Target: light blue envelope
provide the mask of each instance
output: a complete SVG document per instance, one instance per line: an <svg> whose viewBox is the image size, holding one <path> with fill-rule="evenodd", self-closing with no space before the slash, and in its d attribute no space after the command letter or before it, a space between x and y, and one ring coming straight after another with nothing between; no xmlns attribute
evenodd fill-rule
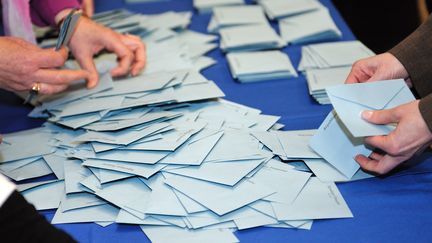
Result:
<svg viewBox="0 0 432 243"><path fill-rule="evenodd" d="M294 202L290 204L272 203L272 205L278 220L293 220L316 219L343 218L352 218L353 216L348 206L334 183L324 183L315 178L311 178Z"/></svg>
<svg viewBox="0 0 432 243"><path fill-rule="evenodd" d="M17 188L27 201L35 206L36 210L40 210L55 209L59 206L61 199L65 192L64 185L64 181L58 180L52 180L50 181L40 182L17 185Z"/></svg>
<svg viewBox="0 0 432 243"><path fill-rule="evenodd" d="M230 186L234 186L236 184L241 180L246 177L246 175L263 163L267 159L258 159L256 160L243 160L232 162L228 162L212 163L210 162L204 163L199 167L194 166L190 166L183 168L176 169L168 171L170 173L208 181Z"/></svg>
<svg viewBox="0 0 432 243"><path fill-rule="evenodd" d="M334 86L326 89L329 98L339 117L354 137L361 137L381 135L385 135L391 132L396 127L393 125L376 125L368 122L361 118L362 111L367 110L379 110L390 109L395 107L415 100L415 98L403 79L399 79L397 80L391 80L343 85Z"/></svg>
<svg viewBox="0 0 432 243"><path fill-rule="evenodd" d="M348 178L351 178L357 172L360 167L358 163L354 159L355 155L362 154L369 157L371 150L365 147L364 142L362 138L355 138L351 136L333 110L329 114L321 125L315 136L311 139L310 144L311 148L331 164L344 175Z"/></svg>
<svg viewBox="0 0 432 243"><path fill-rule="evenodd" d="M94 222L105 221L115 221L116 218L119 211L119 209L109 204L106 204L88 207L71 210L63 212L61 203L60 206L56 212L51 222L53 224L76 223Z"/></svg>
<svg viewBox="0 0 432 243"><path fill-rule="evenodd" d="M165 183L201 204L219 215L223 215L233 211L251 203L274 193L275 191L269 188L259 185L247 180L240 183L233 187L225 186L218 184L175 175L170 175L165 182Z"/></svg>
<svg viewBox="0 0 432 243"><path fill-rule="evenodd" d="M175 242L180 243L210 242L227 243L235 243L239 241L230 229L224 229L202 230L190 230L172 226L141 226L141 229L152 242L167 243Z"/></svg>

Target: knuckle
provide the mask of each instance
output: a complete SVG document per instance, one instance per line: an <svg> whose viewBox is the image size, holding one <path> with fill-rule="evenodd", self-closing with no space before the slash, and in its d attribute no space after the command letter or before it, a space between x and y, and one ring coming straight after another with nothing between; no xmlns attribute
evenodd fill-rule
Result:
<svg viewBox="0 0 432 243"><path fill-rule="evenodd" d="M400 143L394 140L391 140L390 145L389 143L388 151L385 151L392 156L398 156L400 155L402 151Z"/></svg>

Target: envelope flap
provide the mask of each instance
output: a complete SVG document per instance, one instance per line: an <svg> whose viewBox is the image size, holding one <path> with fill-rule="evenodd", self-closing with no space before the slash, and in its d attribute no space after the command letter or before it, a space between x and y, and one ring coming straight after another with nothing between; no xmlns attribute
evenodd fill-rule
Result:
<svg viewBox="0 0 432 243"><path fill-rule="evenodd" d="M327 88L326 90L329 96L333 96L368 107L375 110L382 109L407 85L403 79L398 79L396 80L388 80L375 82L365 83L347 84L339 85Z"/></svg>

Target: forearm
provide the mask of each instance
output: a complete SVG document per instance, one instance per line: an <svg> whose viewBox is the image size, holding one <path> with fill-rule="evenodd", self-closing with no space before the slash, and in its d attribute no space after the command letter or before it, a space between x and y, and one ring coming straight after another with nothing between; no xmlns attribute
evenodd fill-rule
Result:
<svg viewBox="0 0 432 243"><path fill-rule="evenodd" d="M424 97L432 92L432 84L429 82L432 81L432 70L431 66L432 58L432 14L425 23L421 25L418 29L396 46L389 51L392 54L401 62L406 69L416 90L421 97Z"/></svg>
<svg viewBox="0 0 432 243"><path fill-rule="evenodd" d="M40 26L46 26L48 25L53 26L57 26L57 25L63 17L67 15L67 12L65 15L66 10L80 8L80 4L78 0L30 0L32 19L33 23Z"/></svg>

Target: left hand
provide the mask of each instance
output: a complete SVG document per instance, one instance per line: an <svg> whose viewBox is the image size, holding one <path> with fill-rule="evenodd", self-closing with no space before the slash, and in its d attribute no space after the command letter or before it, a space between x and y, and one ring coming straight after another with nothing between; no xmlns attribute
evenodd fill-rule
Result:
<svg viewBox="0 0 432 243"><path fill-rule="evenodd" d="M145 45L140 38L132 35L122 35L108 28L98 24L86 17L81 17L69 44L70 50L82 69L89 71L90 75L87 81L87 87L91 88L97 85L99 77L93 59L94 55L105 49L116 54L118 58L118 66L111 71L111 75L115 77L127 75L129 72L134 76L138 75L144 68L146 61Z"/></svg>
<svg viewBox="0 0 432 243"><path fill-rule="evenodd" d="M432 143L432 134L424 120L419 110L419 100L417 100L391 109L378 111L363 111L362 118L369 122L376 124L386 124L397 123L397 128L387 135L367 137L364 142L385 152L383 153L374 152L368 157L358 154L355 158L363 169L378 174L386 174L400 164L413 156L418 152L420 152Z"/></svg>

